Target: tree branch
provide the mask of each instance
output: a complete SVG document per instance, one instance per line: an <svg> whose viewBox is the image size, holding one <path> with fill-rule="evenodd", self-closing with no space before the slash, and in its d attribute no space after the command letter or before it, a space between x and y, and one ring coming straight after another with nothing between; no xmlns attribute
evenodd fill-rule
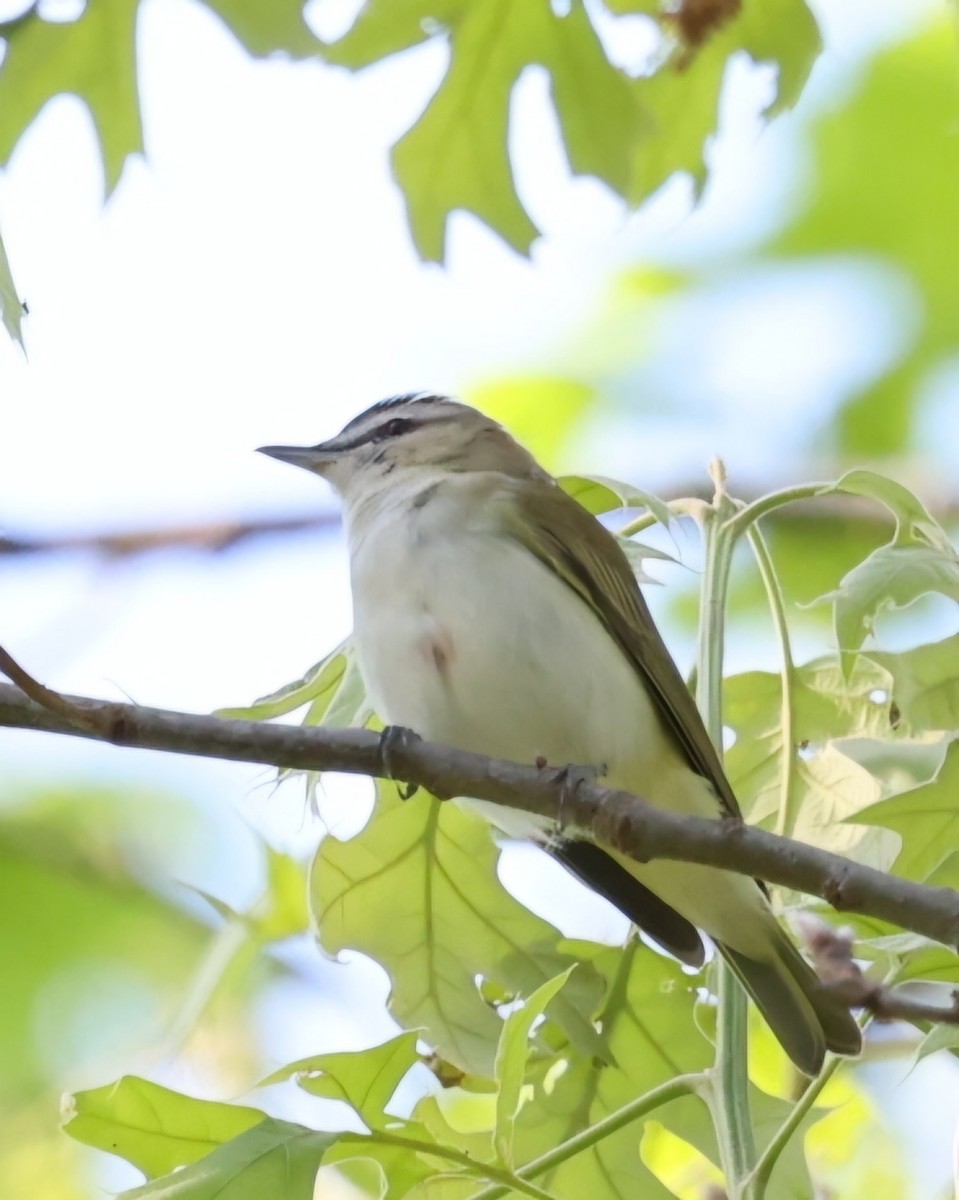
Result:
<svg viewBox="0 0 959 1200"><path fill-rule="evenodd" d="M63 696L70 710L84 713L83 727L64 714L39 705L13 686L0 684L0 725L96 739L118 745L305 770L333 771L398 779L442 796L466 795L534 813L590 832L598 840L639 861L662 858L721 867L820 897L837 909L873 916L947 944L959 945L959 891L923 886L853 862L820 849L732 820L711 820L677 815L622 792L584 783L572 790L557 769L522 766L422 741L414 736L387 739L367 730L294 727L192 714Z"/></svg>

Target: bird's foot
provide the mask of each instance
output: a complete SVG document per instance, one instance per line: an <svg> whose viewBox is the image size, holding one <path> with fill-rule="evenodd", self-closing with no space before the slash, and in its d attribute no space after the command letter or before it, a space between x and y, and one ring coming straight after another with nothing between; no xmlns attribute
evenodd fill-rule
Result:
<svg viewBox="0 0 959 1200"><path fill-rule="evenodd" d="M379 745L380 755L386 777L395 781L399 772L397 755L423 739L412 730L402 726L388 725L380 732ZM419 789L417 784L398 782L398 792L402 800L409 800Z"/></svg>
<svg viewBox="0 0 959 1200"><path fill-rule="evenodd" d="M539 770L553 770L553 781L560 785L559 799L557 811L557 824L560 834L567 828L568 822L566 810L580 788L584 786L591 786L606 775L607 766L587 766L570 763L558 768L551 768L545 756L538 756L535 761Z"/></svg>

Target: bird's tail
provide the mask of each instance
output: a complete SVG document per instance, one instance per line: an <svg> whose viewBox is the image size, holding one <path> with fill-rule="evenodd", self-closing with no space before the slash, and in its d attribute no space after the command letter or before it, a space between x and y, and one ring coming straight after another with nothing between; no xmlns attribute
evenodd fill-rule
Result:
<svg viewBox="0 0 959 1200"><path fill-rule="evenodd" d="M750 958L726 945L716 944L753 1000L792 1061L806 1074L815 1075L819 1072L827 1049L840 1054L855 1055L861 1050L861 1030L846 1006L825 991L818 977L782 929L777 928L773 956L763 961Z"/></svg>

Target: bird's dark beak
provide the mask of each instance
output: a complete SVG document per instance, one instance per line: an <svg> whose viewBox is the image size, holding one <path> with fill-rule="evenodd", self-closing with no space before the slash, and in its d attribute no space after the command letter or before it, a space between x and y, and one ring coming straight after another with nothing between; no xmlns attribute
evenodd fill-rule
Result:
<svg viewBox="0 0 959 1200"><path fill-rule="evenodd" d="M256 451L281 461L306 469L319 474L323 474L325 467L337 459L339 451L326 442L310 447L284 446L278 445L259 447Z"/></svg>

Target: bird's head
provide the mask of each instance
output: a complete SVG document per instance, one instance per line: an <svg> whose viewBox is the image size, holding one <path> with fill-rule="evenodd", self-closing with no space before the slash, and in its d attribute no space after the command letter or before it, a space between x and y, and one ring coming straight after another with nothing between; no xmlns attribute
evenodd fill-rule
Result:
<svg viewBox="0 0 959 1200"><path fill-rule="evenodd" d="M259 448L262 453L322 475L348 501L360 500L369 494L422 478L434 479L446 473L493 471L519 478L542 474L534 459L501 426L477 410L448 397L425 393L410 393L381 401L353 419L335 436L312 447L268 446Z"/></svg>

